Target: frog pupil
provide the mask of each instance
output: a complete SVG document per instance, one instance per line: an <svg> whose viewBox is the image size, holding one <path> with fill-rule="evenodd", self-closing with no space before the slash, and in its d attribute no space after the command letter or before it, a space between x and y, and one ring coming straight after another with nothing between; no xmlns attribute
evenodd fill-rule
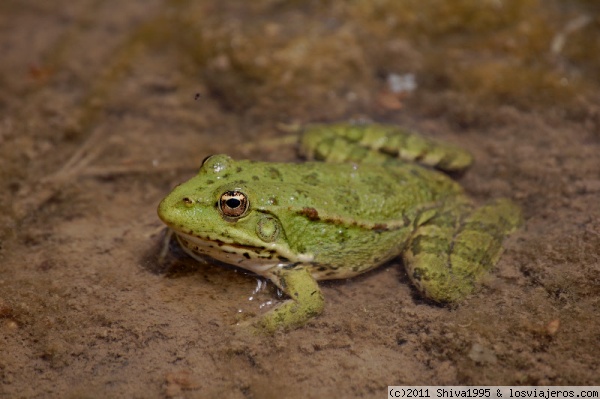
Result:
<svg viewBox="0 0 600 399"><path fill-rule="evenodd" d="M234 209L240 206L241 205L241 201L239 199L233 198L231 198L226 201L226 205L230 208Z"/></svg>

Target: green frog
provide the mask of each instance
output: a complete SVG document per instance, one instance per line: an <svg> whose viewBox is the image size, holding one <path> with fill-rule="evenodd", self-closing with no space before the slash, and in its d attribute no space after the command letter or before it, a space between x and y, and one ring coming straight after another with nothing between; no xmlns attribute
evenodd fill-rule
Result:
<svg viewBox="0 0 600 399"><path fill-rule="evenodd" d="M472 293L478 282L495 264L501 255L503 239L521 225L520 209L508 199L497 199L477 208L448 173L455 174L464 171L472 162L472 156L462 149L425 138L395 126L359 123L308 125L300 138L301 151L308 161L301 163L277 163L242 160L237 161L226 155L212 155L204 161L197 175L176 187L158 206L158 215L167 226L174 231L181 246L192 257L201 258L208 257L249 270L270 280L289 298L251 322L253 326L268 331L299 327L324 310L324 299L317 280L348 278L363 273L400 255L410 280L424 297L440 303L455 303Z"/></svg>

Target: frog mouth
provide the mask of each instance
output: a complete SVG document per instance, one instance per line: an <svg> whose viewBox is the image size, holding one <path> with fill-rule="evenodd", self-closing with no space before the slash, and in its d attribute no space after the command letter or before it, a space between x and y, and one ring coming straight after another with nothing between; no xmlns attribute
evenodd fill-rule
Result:
<svg viewBox="0 0 600 399"><path fill-rule="evenodd" d="M260 275L273 267L284 266L294 262L294 261L286 257L280 255L276 248L271 248L237 244L235 243L228 243L218 239L214 239L207 237L201 237L180 232L176 232L177 238L183 250L189 255L198 260L206 260L201 258L207 256L216 260L249 270Z"/></svg>

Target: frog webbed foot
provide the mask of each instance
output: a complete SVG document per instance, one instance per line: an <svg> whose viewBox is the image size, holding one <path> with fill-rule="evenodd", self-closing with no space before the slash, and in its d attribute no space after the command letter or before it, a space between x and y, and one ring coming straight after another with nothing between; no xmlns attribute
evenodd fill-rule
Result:
<svg viewBox="0 0 600 399"><path fill-rule="evenodd" d="M324 299L318 285L317 281L313 278L308 269L302 265L294 265L287 267L277 267L272 269L265 275L290 298L286 300L255 320L252 325L260 331L273 332L279 329L291 329L299 327L305 324L309 319L322 313L324 306Z"/></svg>
<svg viewBox="0 0 600 399"><path fill-rule="evenodd" d="M458 203L440 210L436 215L417 227L403 255L406 270L413 283L422 294L435 301L448 303L460 301L473 292L477 283L497 262L502 252L502 243L505 237L521 225L521 211L511 200L499 199L474 210L469 203Z"/></svg>

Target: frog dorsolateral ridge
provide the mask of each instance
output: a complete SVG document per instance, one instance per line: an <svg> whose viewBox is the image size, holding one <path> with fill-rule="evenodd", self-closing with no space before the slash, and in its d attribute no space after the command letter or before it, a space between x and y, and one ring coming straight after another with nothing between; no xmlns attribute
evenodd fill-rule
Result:
<svg viewBox="0 0 600 399"><path fill-rule="evenodd" d="M324 299L316 281L351 277L371 269L397 256L401 256L410 279L425 297L444 303L459 301L471 293L482 276L492 268L500 257L504 237L521 225L520 209L508 199L495 200L476 208L459 185L443 172L459 172L471 165L472 157L462 149L432 141L389 125L344 123L331 125L313 125L306 128L300 143L306 158L326 162L280 163L236 161L226 155L214 155L205 160L197 175L174 189L159 205L158 215L175 233L184 250L192 256L207 256L254 272L269 279L290 298L254 321L256 327L269 331L300 326L323 310Z"/></svg>

